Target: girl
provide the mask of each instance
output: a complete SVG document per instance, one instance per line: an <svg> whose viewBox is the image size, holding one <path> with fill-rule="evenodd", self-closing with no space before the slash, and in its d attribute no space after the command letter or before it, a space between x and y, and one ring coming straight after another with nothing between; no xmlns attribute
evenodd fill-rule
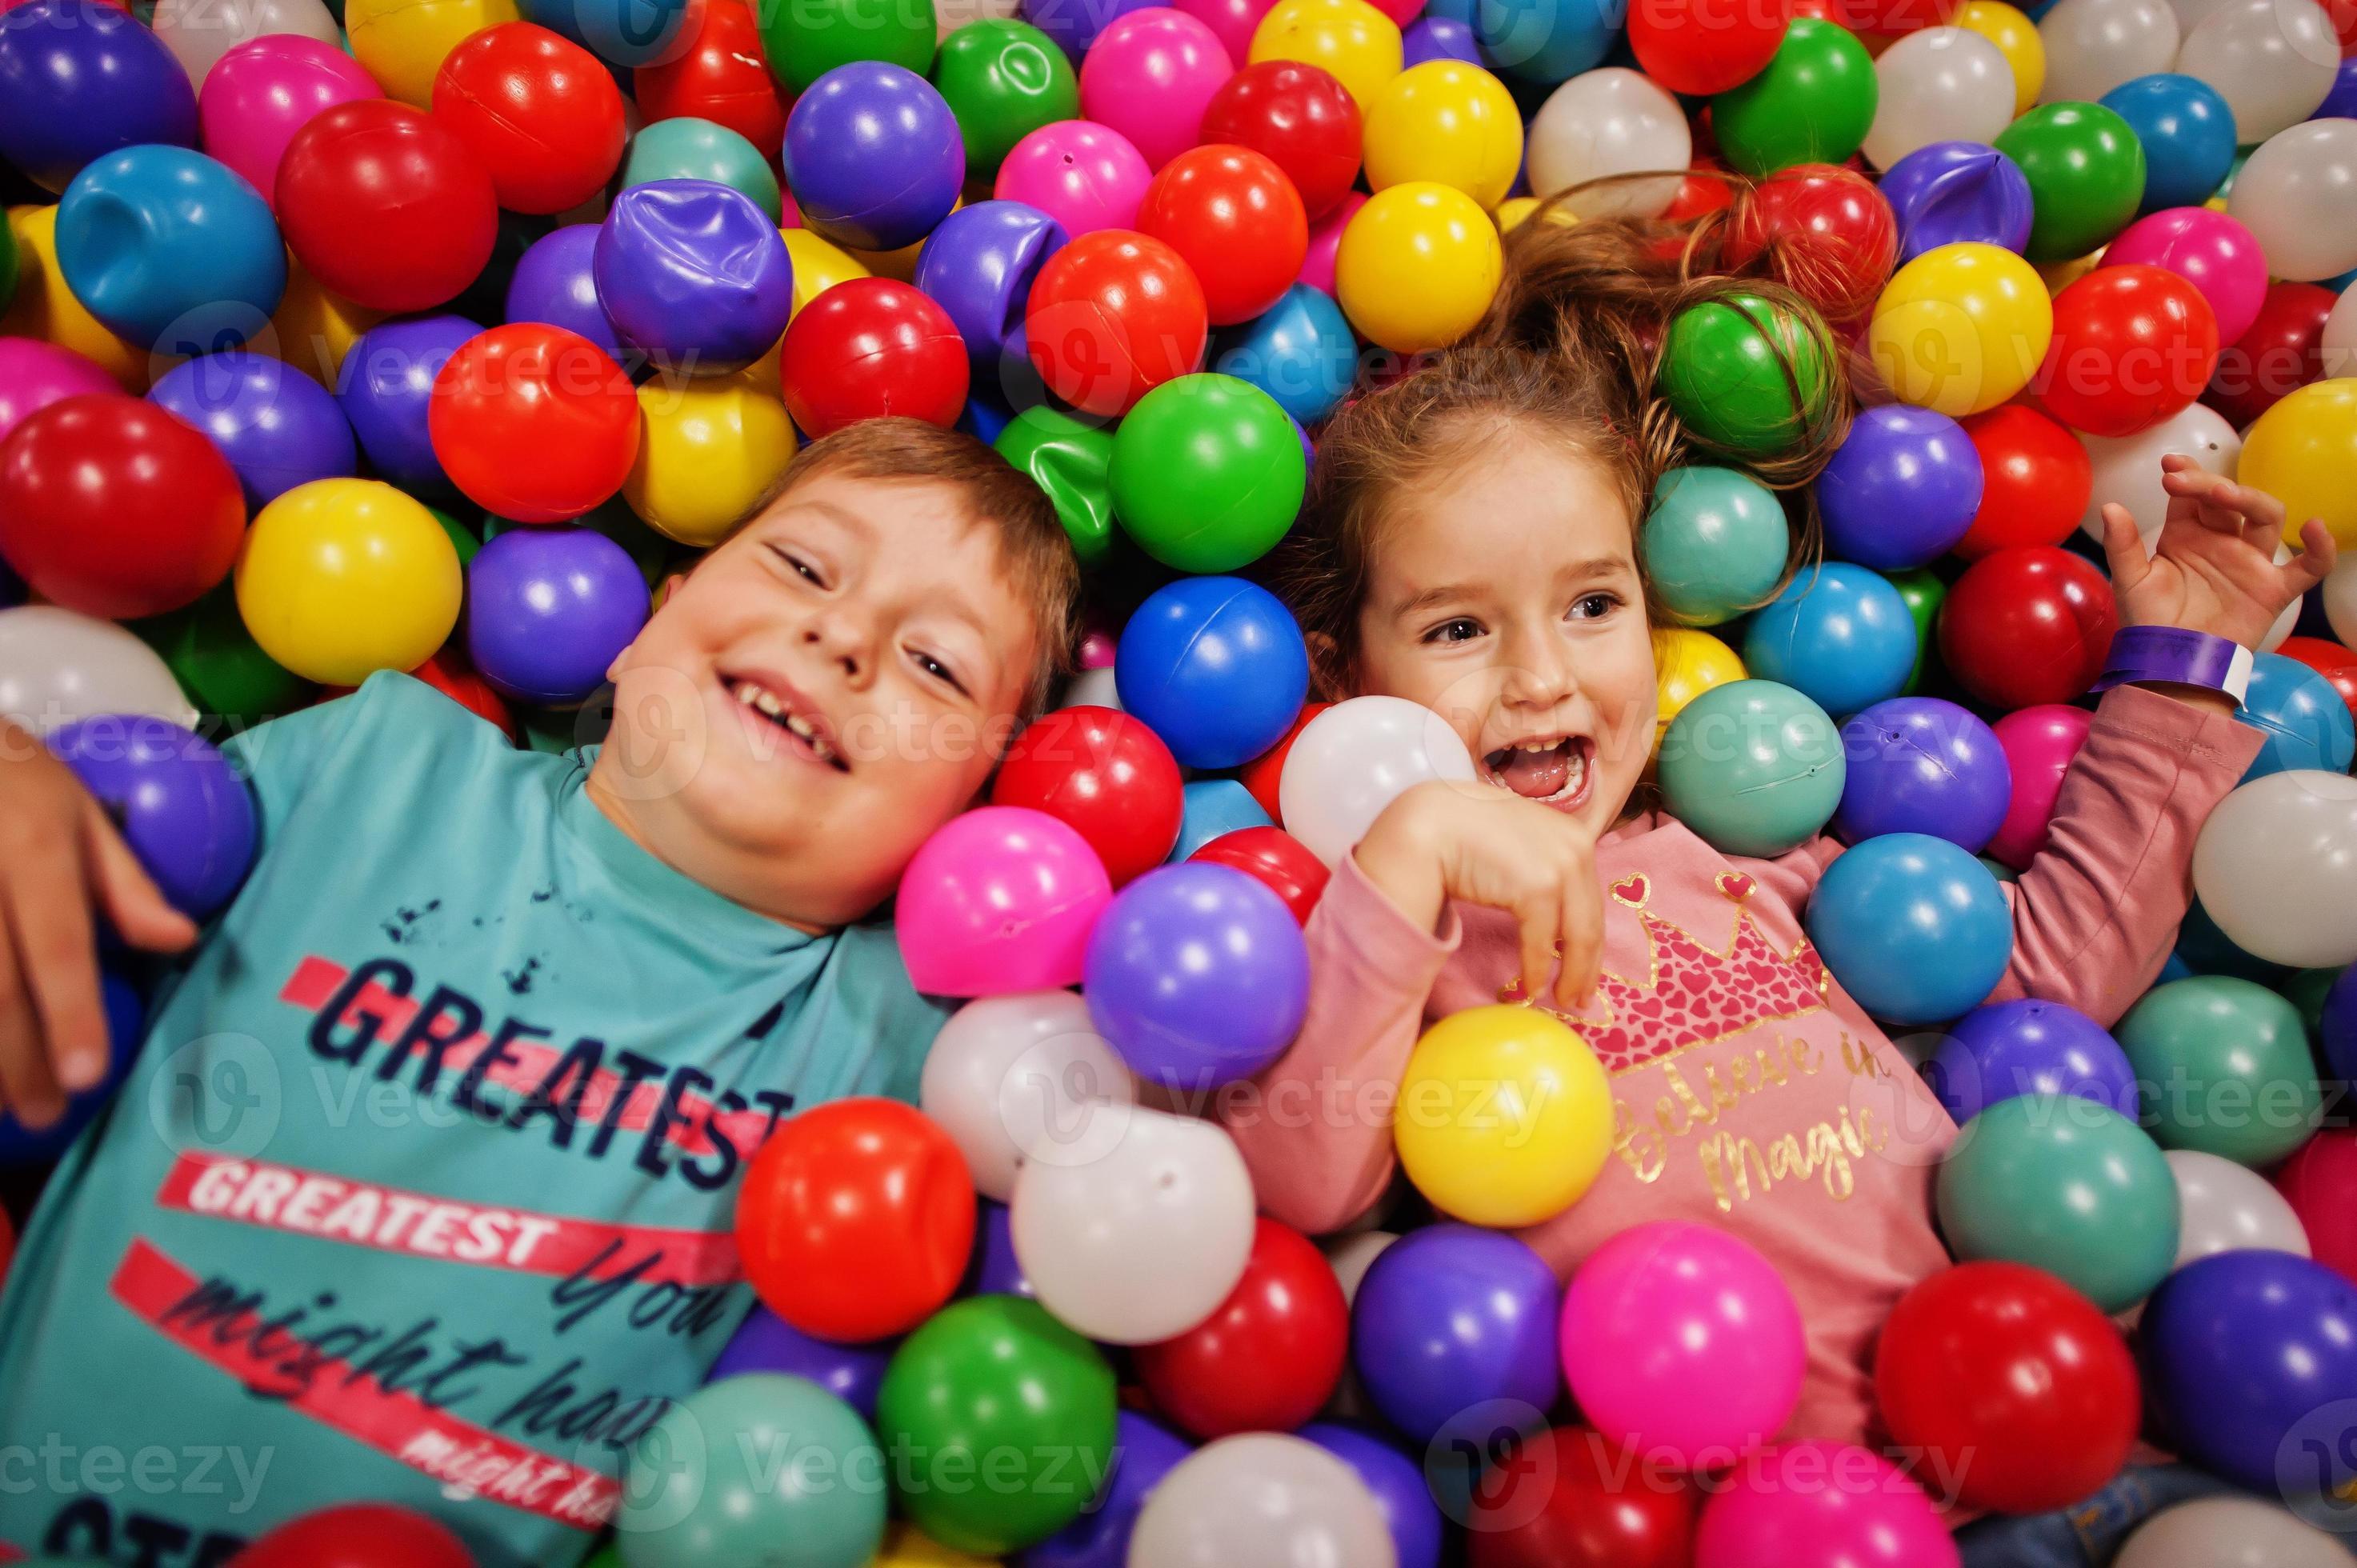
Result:
<svg viewBox="0 0 2357 1568"><path fill-rule="evenodd" d="M1695 446L1651 391L1663 325L1678 308L1738 285L1691 274L1711 247L1656 223L1551 224L1541 212L1510 237L1508 281L1475 337L1343 409L1322 436L1310 502L1271 573L1308 634L1322 694L1404 696L1442 714L1467 744L1488 789L1428 783L1394 800L1340 865L1309 925L1313 995L1298 1041L1228 1116L1268 1213L1315 1235L1347 1224L1383 1194L1394 1159L1386 1100L1426 1023L1467 1007L1518 999L1558 1014L1581 1033L1613 1076L1615 1155L1582 1200L1523 1236L1563 1275L1613 1233L1650 1219L1702 1220L1744 1237L1777 1264L1808 1325L1809 1370L1798 1412L1780 1435L1866 1440L1871 1337L1904 1290L1950 1262L1932 1223L1932 1183L1954 1128L1901 1054L1817 962L1802 926L1812 890L1843 846L1823 836L1771 861L1724 856L1640 795L1656 715L1656 678L1638 523L1655 480ZM2189 904L2189 861L2199 827L2260 746L2221 693L2126 686L2106 695L2059 799L2050 844L2012 889L2017 947L1992 1001L2032 995L2066 1003L2109 1025L2154 981ZM2333 547L2316 521L2290 565L2272 564L2283 509L2272 499L2169 459L2169 516L2150 561L2125 509L2105 507L2106 547L2123 624L2186 627L2255 646L2281 610L2330 567ZM1843 418L1836 408L1770 476L1790 483L1813 473ZM1770 281L1739 285L1822 328L1797 298Z"/></svg>

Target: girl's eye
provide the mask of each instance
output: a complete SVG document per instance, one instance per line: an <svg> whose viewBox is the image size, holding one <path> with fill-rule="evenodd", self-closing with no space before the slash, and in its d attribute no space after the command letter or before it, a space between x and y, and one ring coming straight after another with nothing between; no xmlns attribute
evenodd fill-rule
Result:
<svg viewBox="0 0 2357 1568"><path fill-rule="evenodd" d="M1456 643L1469 640L1481 635L1480 626L1469 618L1459 618L1445 623L1427 632L1423 640L1428 643Z"/></svg>
<svg viewBox="0 0 2357 1568"><path fill-rule="evenodd" d="M1569 618L1577 619L1599 619L1609 613L1620 604L1619 595L1599 591L1583 596L1572 604Z"/></svg>

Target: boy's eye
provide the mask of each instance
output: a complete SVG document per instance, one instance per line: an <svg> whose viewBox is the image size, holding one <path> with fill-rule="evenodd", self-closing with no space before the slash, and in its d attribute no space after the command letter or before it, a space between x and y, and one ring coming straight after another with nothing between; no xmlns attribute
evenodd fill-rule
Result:
<svg viewBox="0 0 2357 1568"><path fill-rule="evenodd" d="M793 571L814 585L822 587L825 585L823 576L815 565L793 553L773 544L770 550Z"/></svg>
<svg viewBox="0 0 2357 1568"><path fill-rule="evenodd" d="M1456 643L1469 640L1481 635L1481 629L1478 623L1467 618L1458 618L1434 628L1425 635L1423 640L1427 643Z"/></svg>
<svg viewBox="0 0 2357 1568"><path fill-rule="evenodd" d="M947 686L961 695L968 695L968 689L956 674L939 660L929 654L913 650L909 657L927 676Z"/></svg>
<svg viewBox="0 0 2357 1568"><path fill-rule="evenodd" d="M1598 619L1609 614L1620 604L1619 595L1599 591L1582 596L1573 603L1569 613L1572 619Z"/></svg>

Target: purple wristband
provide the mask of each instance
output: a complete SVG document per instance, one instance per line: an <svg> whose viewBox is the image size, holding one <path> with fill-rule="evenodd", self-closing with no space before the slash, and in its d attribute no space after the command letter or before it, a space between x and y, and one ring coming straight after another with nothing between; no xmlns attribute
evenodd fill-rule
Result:
<svg viewBox="0 0 2357 1568"><path fill-rule="evenodd" d="M2217 690L2232 697L2238 705L2244 702L2254 664L2252 650L2228 639L2180 628L2137 625L2118 629L2110 647L2105 671L2092 689L2099 693L2130 682L2169 682Z"/></svg>

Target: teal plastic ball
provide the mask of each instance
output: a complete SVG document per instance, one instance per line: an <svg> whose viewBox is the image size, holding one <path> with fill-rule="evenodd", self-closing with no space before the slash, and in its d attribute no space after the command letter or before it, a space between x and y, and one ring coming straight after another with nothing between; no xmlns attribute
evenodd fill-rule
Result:
<svg viewBox="0 0 2357 1568"><path fill-rule="evenodd" d="M1838 729L1824 710L1799 691L1772 682L1748 679L1713 687L1688 702L1666 731L1660 748L1659 781L1669 813L1724 854L1764 857L1783 854L1820 832L1837 807L1846 779L1846 764Z"/></svg>
<svg viewBox="0 0 2357 1568"><path fill-rule="evenodd" d="M1784 510L1775 493L1745 473L1717 466L1671 468L1658 483L1642 530L1641 546L1650 581L1665 611L1680 624L1696 627L1718 626L1767 601L1774 594L1786 564L1792 539Z"/></svg>

